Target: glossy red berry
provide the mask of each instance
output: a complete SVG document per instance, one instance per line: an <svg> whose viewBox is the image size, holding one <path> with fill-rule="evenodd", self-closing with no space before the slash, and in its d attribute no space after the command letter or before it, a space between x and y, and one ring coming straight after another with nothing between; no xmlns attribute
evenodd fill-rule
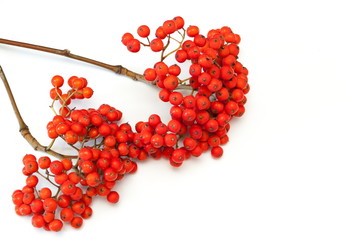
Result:
<svg viewBox="0 0 353 240"><path fill-rule="evenodd" d="M137 39L131 39L128 41L127 42L126 46L129 51L135 53L139 51L141 46L141 44L139 40Z"/></svg>
<svg viewBox="0 0 353 240"><path fill-rule="evenodd" d="M155 52L159 52L159 51L163 50L164 46L164 44L162 40L159 38L155 38L157 39L153 39L150 43L150 46L151 50Z"/></svg>
<svg viewBox="0 0 353 240"><path fill-rule="evenodd" d="M144 38L149 36L150 32L150 28L146 25L142 25L138 28L137 32L140 37Z"/></svg>

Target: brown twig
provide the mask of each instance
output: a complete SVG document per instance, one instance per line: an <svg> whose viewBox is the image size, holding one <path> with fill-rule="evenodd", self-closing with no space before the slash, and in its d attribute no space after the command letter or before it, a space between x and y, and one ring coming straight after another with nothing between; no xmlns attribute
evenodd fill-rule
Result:
<svg viewBox="0 0 353 240"><path fill-rule="evenodd" d="M144 76L128 69L120 65L112 65L108 64L88 58L74 54L72 54L69 50L65 49L64 50L46 47L22 42L16 41L0 38L0 43L19 47L31 49L59 55L73 59L91 64L114 72L114 73L126 76L133 80L143 82L150 85L156 86L155 82L145 80ZM177 88L182 89L193 89L189 86L185 85L181 85Z"/></svg>
<svg viewBox="0 0 353 240"><path fill-rule="evenodd" d="M18 108L15 100L8 82L6 77L1 66L0 67L0 78L1 78L3 82L8 95L13 109L14 111L19 124L19 130L21 134L25 139L33 148L35 150L45 152L59 159L68 158L73 158L77 156L71 156L62 154L57 152L50 149L50 147L44 146L37 141L33 136L30 131L23 119Z"/></svg>

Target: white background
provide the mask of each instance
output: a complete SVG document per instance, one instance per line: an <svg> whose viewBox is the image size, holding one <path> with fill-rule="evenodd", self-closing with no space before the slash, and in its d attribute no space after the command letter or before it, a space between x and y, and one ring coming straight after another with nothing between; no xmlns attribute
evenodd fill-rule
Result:
<svg viewBox="0 0 353 240"><path fill-rule="evenodd" d="M204 35L209 30L227 25L242 37L239 60L249 69L249 82L251 87L244 117L233 121L223 159L213 160L208 152L199 158L188 161L180 168L174 169L164 160L156 161L151 159L140 165L137 173L126 178L117 186L121 199L117 206L98 199L93 203L94 214L79 231L67 226L61 233L52 233L32 228L29 217L20 217L15 214L11 198L13 190L23 187L25 178L21 173L22 166L21 159L27 153L42 154L33 150L18 133L18 126L4 88L0 85L0 146L1 150L0 199L0 234L11 238L42 239L76 238L91 239L112 237L122 239L301 239L353 239L353 171L352 63L352 12L348 1L273 1L186 1L72 1L62 0L55 4L50 1L26 1L0 0L0 37L62 49L68 48L74 53L114 64L121 64L139 73L158 60L158 55L144 49L138 54L129 53L120 42L121 35L127 31L134 32L139 25L147 23L153 30L167 20L179 15L185 18L186 25L198 25ZM44 144L48 144L45 127L52 116L48 94L51 76L59 74L67 78L73 75L86 77L96 94L82 107L97 107L102 103L108 103L123 111L125 120L133 124L155 113L161 114L164 119L168 118L169 105L158 100L158 92L148 86L99 68L62 57L0 44L0 63L6 73L23 116L35 137ZM59 143L55 149L63 148Z"/></svg>

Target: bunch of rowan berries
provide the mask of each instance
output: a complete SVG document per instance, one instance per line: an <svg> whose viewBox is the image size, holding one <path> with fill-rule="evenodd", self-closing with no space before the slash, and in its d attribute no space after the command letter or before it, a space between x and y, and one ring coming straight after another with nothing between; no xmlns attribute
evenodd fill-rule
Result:
<svg viewBox="0 0 353 240"><path fill-rule="evenodd" d="M219 29L213 29L203 36L197 26L190 26L185 29L183 18L179 16L165 22L155 30L155 39L149 40L151 29L145 25L138 27L137 32L138 36L148 41L144 43L136 38L130 33L125 33L122 38L122 42L130 52L139 52L141 45L149 48L155 52L161 52L160 60L144 71L144 76L147 81L151 81L160 88L159 96L162 101L171 103L170 113L172 120L166 124L170 133L176 135L172 138L182 142L183 146L174 150L183 156L178 159L186 159L189 155L198 156L204 151L210 148L213 157L221 157L223 152L221 145L228 142L229 121L234 117L241 117L245 111L246 95L250 89L248 82L248 70L238 60L240 36L234 33L230 27L225 26ZM188 77L184 79L179 78L183 72L180 64L185 62L190 63L187 73ZM176 63L168 65L164 60L170 56L174 56ZM174 157L170 160L173 166L183 163ZM172 41L178 45L175 49L168 51ZM165 135L164 138L158 136L159 141L158 146L162 146L162 139L166 142ZM191 88L189 92L181 91L187 87ZM165 143L164 147L175 147L175 145L169 146Z"/></svg>
<svg viewBox="0 0 353 240"><path fill-rule="evenodd" d="M48 137L54 141L61 138L76 151L77 155L64 157L54 161L45 155L39 158L29 154L23 158L23 173L26 177L26 185L13 193L13 200L17 214L23 216L31 215L33 226L53 231L61 230L65 221L75 228L79 228L85 219L89 218L93 212L90 206L94 196L102 196L112 203L118 202L120 196L113 188L127 174L137 172L137 162L145 160L149 157L157 159L164 158L174 167L179 167L188 159L200 156L209 149L213 158L220 158L223 154L222 146L229 141L228 132L230 128L230 121L235 117L240 117L245 113L246 95L250 89L248 82L248 71L238 60L240 36L227 27L211 30L203 36L197 26L190 26L185 29L183 17L176 17L166 21L155 30L155 38L150 40L151 29L145 25L138 27L137 35L148 42L144 43L136 38L130 33L125 33L122 38L122 42L130 52L138 52L142 46L150 48L154 52L161 52L160 60L151 67L146 68L143 75L146 80L154 83L159 89L159 100L170 104L170 120L163 122L158 114L151 114L147 120L137 122L134 127L127 123L118 123L122 118L122 112L106 103L97 108L79 109L70 106L73 100L90 98L94 91L88 86L85 78L73 76L68 79L69 90L64 94L61 88L65 81L60 75L54 76L51 80L53 87L50 91L50 96L53 101L51 107L55 114L47 126ZM50 183L51 187L39 187L39 176ZM187 72L183 73L180 63L190 62ZM174 55L175 63L167 65L165 59ZM169 51L173 40L177 47ZM59 102L59 111L53 106ZM181 80L182 75L188 76Z"/></svg>
<svg viewBox="0 0 353 240"><path fill-rule="evenodd" d="M49 92L54 102L59 100L60 110L47 125L48 137L54 140L60 137L77 151L77 156L69 156L57 160L53 160L47 156L42 156L38 159L32 154L25 155L22 161L24 165L22 172L26 177L26 185L21 189L14 191L12 197L16 213L21 216L32 216L32 223L34 227L41 228L52 231L60 231L65 222L76 228L80 228L84 219L89 219L93 212L90 206L94 196L104 196L108 202L115 203L119 202L119 195L116 191L112 190L116 183L129 173L134 173L137 169L137 164L131 160L126 152L127 141L120 137L121 133L131 136L131 127L128 123L117 125L122 116L120 111L106 104L101 105L98 109L70 109L71 100L76 99L91 98L93 91L87 86L87 81L83 78L71 77L68 82L71 89L63 95L59 88L63 85L63 77L54 75L52 82L54 89ZM70 82L74 79L84 79L85 84L78 87ZM46 180L51 186L41 187L40 178ZM130 156L133 151L131 146ZM76 148L75 144L81 146Z"/></svg>

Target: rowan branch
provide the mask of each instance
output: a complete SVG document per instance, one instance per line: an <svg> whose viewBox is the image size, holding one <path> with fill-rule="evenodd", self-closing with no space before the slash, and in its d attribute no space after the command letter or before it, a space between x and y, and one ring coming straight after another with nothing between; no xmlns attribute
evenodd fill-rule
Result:
<svg viewBox="0 0 353 240"><path fill-rule="evenodd" d="M60 49L51 48L43 46L37 45L16 41L0 38L0 43L19 47L31 49L44 52L55 54L87 63L109 70L117 74L121 75L126 76L133 80L143 82L150 85L157 87L155 81L149 81L145 80L144 76L130 70L126 68L121 65L112 65L95 60L85 57L73 54L67 49L62 50ZM180 85L177 89L192 89L189 85Z"/></svg>
<svg viewBox="0 0 353 240"><path fill-rule="evenodd" d="M34 138L29 129L29 128L23 119L18 108L7 79L1 66L0 67L0 78L1 78L6 90L19 125L19 131L21 134L34 150L39 151L41 151L49 154L59 159L68 158L74 158L78 156L74 156L66 155L62 154L50 149L50 147L42 145Z"/></svg>

